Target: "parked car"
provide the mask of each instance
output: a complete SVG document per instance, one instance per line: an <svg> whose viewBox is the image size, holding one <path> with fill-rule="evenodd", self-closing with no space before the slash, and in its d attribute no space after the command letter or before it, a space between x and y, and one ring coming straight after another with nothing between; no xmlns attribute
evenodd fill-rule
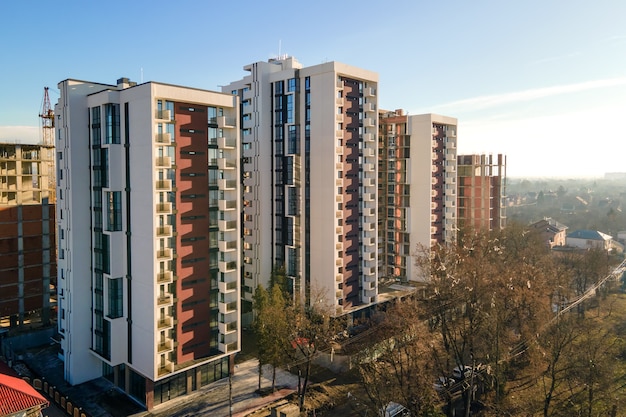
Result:
<svg viewBox="0 0 626 417"><path fill-rule="evenodd" d="M459 381L464 379L470 377L472 371L472 367L467 365L463 368L462 372L460 367L458 366L453 369L452 376L455 380Z"/></svg>
<svg viewBox="0 0 626 417"><path fill-rule="evenodd" d="M389 402L384 409L384 417L400 417L409 416L410 414L409 410L401 404L393 402Z"/></svg>
<svg viewBox="0 0 626 417"><path fill-rule="evenodd" d="M450 388L455 382L455 380L451 378L443 377L445 376L441 376L434 382L433 387L437 392L442 392L445 390Z"/></svg>

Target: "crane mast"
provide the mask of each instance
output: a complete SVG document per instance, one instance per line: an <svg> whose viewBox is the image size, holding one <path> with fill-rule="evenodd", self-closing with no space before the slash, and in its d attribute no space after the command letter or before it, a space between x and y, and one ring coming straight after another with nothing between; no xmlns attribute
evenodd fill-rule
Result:
<svg viewBox="0 0 626 417"><path fill-rule="evenodd" d="M42 110L39 116L41 120L43 145L48 147L54 146L54 113L51 107L48 90L48 87L44 87L44 96L43 101Z"/></svg>
<svg viewBox="0 0 626 417"><path fill-rule="evenodd" d="M42 108L39 116L41 124L42 142L41 151L43 167L42 168L42 174L47 175L47 190L44 191L44 195L47 195L49 202L53 204L56 202L55 155L54 147L55 143L54 114L50 102L48 87L44 87L44 94ZM45 168L47 164L47 169Z"/></svg>

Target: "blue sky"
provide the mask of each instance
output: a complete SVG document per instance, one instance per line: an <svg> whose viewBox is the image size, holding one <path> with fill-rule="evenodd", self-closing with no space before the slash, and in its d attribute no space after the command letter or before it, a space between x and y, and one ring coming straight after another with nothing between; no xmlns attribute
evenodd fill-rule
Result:
<svg viewBox="0 0 626 417"><path fill-rule="evenodd" d="M125 76L137 81L157 81L214 90L245 75L242 66L283 53L294 56L305 66L335 60L379 73L379 107L389 109L403 109L412 114L432 112L459 118L459 151L463 153L482 152L507 154L509 176L602 176L605 172L626 171L626 131L623 127L626 114L626 0L529 0L522 2L494 0L399 0L386 7L383 1L212 1L113 0L105 2L83 0L52 3L40 1L5 1L0 3L0 80L0 140L39 137L39 118L44 86L50 86L52 103L58 99L57 82L69 78L114 84L117 78Z"/></svg>

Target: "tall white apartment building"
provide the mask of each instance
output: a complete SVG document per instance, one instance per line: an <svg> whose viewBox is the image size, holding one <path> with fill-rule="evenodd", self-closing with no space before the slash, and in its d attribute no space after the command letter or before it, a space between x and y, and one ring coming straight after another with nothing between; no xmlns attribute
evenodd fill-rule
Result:
<svg viewBox="0 0 626 417"><path fill-rule="evenodd" d="M377 95L378 77L375 73L336 62L304 67L294 58L285 56L243 67L249 74L242 79L223 87L223 91L239 96L241 101L243 174L243 249L244 298L249 301L259 283L267 287L273 267L284 267L293 294L311 302L320 300L333 306L337 315L377 301L377 294Z"/></svg>
<svg viewBox="0 0 626 417"><path fill-rule="evenodd" d="M406 280L422 280L427 278L421 276L414 264L414 257L418 247L428 248L440 243L452 242L456 236L457 138L456 140L457 120L451 117L429 114L408 116L402 110L380 112L379 205L379 275L383 278Z"/></svg>
<svg viewBox="0 0 626 417"><path fill-rule="evenodd" d="M152 82L136 85L123 78L110 85L68 79L59 83L60 97L56 107L58 185L57 190L59 327L65 379L75 385L104 375L148 408L187 393L230 374L233 355L240 350L240 273L239 104L237 96Z"/></svg>

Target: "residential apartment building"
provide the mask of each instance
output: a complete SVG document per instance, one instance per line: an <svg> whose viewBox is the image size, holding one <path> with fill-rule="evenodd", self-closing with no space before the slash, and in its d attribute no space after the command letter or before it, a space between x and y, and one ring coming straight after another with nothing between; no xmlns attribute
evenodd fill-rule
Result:
<svg viewBox="0 0 626 417"><path fill-rule="evenodd" d="M379 170L378 181L379 203L379 274L382 279L421 280L427 278L421 276L414 264L414 256L420 247L427 249L437 244L452 241L456 235L456 178L457 120L451 117L429 114L409 116L401 110L381 111L379 117Z"/></svg>
<svg viewBox="0 0 626 417"><path fill-rule="evenodd" d="M228 375L232 368L233 355L240 350L240 294L239 105L237 97L227 94L152 82L137 85L122 77L115 86L69 79L59 83L60 97L55 109L57 133L58 203L59 326L65 379L73 385L102 376L107 377L148 409Z"/></svg>
<svg viewBox="0 0 626 417"><path fill-rule="evenodd" d="M506 172L506 156L501 154L496 155L472 154L472 155L458 155L458 219L460 227L467 226L475 229L496 230L504 228L506 224L506 194L505 190Z"/></svg>
<svg viewBox="0 0 626 417"><path fill-rule="evenodd" d="M377 301L377 220L376 174L377 170L377 97L378 77L375 73L336 62L304 67L293 57L283 56L264 62L257 62L243 67L250 74L224 87L223 91L239 96L241 101L243 176L243 248L244 299L249 302L256 287L260 284L267 286L274 267L284 267L293 294L309 301L313 298L329 303L338 315Z"/></svg>
<svg viewBox="0 0 626 417"><path fill-rule="evenodd" d="M0 143L0 319L3 327L15 328L21 326L25 320L35 320L46 326L50 321L51 297L51 288L56 284L55 225L54 178L50 176L54 171L54 150L52 146L40 144Z"/></svg>

